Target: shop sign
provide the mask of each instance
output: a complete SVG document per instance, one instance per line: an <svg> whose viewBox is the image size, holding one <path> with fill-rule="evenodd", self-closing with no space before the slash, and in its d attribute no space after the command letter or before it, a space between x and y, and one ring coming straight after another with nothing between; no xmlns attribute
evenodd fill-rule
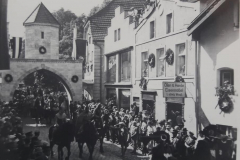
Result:
<svg viewBox="0 0 240 160"><path fill-rule="evenodd" d="M163 97L168 98L166 97L179 98L184 98L186 94L186 83L178 82L163 82Z"/></svg>

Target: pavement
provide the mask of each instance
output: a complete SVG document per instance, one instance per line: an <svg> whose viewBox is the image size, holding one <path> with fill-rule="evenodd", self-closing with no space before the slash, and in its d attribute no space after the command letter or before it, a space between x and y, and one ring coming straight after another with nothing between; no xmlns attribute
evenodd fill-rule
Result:
<svg viewBox="0 0 240 160"><path fill-rule="evenodd" d="M97 142L93 155L93 160L141 160L147 160L151 159L147 156L142 156L139 151L137 155L132 155L130 152L132 151L132 147L130 145L127 150L124 158L121 157L121 147L108 141L104 140L103 149L104 147L104 152L102 155L99 151L99 141ZM29 118L25 118L24 120L23 118L23 129L24 133L31 131L39 130L40 132L40 139L49 142L48 137L48 130L50 126L44 124L36 126L35 122L33 119ZM70 160L87 160L89 155L88 149L86 145L84 145L83 150L83 156L82 158L78 158L79 152L78 146L76 142L74 140L71 145L71 153ZM57 160L57 146L55 145L53 149L54 153L54 157L50 158L50 160ZM67 154L67 150L68 149L64 148L64 158Z"/></svg>

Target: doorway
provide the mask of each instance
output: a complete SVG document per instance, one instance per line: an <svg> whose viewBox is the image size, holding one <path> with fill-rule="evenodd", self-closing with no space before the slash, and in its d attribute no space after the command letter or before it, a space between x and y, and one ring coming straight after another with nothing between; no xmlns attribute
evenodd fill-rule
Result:
<svg viewBox="0 0 240 160"><path fill-rule="evenodd" d="M173 128L174 126L183 124L182 120L183 120L184 115L183 114L183 106L182 104L174 103L167 103L166 110L166 118L167 120L171 119L172 120L172 124Z"/></svg>

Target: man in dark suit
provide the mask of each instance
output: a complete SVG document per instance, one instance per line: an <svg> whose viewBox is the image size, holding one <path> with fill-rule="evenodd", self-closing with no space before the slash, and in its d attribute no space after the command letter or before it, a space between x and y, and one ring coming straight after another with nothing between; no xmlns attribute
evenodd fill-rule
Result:
<svg viewBox="0 0 240 160"><path fill-rule="evenodd" d="M211 160L210 144L209 143L205 138L205 136L204 132L200 131L199 133L200 139L197 144L197 145L194 155L194 159L197 160Z"/></svg>

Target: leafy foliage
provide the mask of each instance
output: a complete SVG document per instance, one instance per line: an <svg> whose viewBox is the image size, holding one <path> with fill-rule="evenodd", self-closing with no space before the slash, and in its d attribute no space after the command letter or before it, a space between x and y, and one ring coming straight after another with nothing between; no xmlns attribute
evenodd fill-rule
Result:
<svg viewBox="0 0 240 160"><path fill-rule="evenodd" d="M57 11L51 14L57 19L60 24L59 39L60 37L59 49L60 55L61 53L60 59L65 59L70 57L72 52L73 40L73 29L75 26L76 25L78 31L77 33L77 37L79 38L83 38L83 26L86 20L86 16L83 14L80 16L79 17L75 15L75 14L68 10L66 11L62 8Z"/></svg>
<svg viewBox="0 0 240 160"><path fill-rule="evenodd" d="M216 88L216 96L222 97L222 98L229 95L233 95L234 93L234 86L230 84L224 84L223 86L217 87Z"/></svg>
<svg viewBox="0 0 240 160"><path fill-rule="evenodd" d="M103 9L107 4L108 6L108 2L109 3L113 0L104 0L102 4L99 6L99 5L92 8L88 16L89 17L90 17L96 13L100 10Z"/></svg>
<svg viewBox="0 0 240 160"><path fill-rule="evenodd" d="M46 70L41 70L37 71L28 75L28 76L24 78L24 84L27 86L31 86L40 87L41 89L48 88L49 88L54 91L65 91L64 87L60 84L61 81L57 76L50 72Z"/></svg>

